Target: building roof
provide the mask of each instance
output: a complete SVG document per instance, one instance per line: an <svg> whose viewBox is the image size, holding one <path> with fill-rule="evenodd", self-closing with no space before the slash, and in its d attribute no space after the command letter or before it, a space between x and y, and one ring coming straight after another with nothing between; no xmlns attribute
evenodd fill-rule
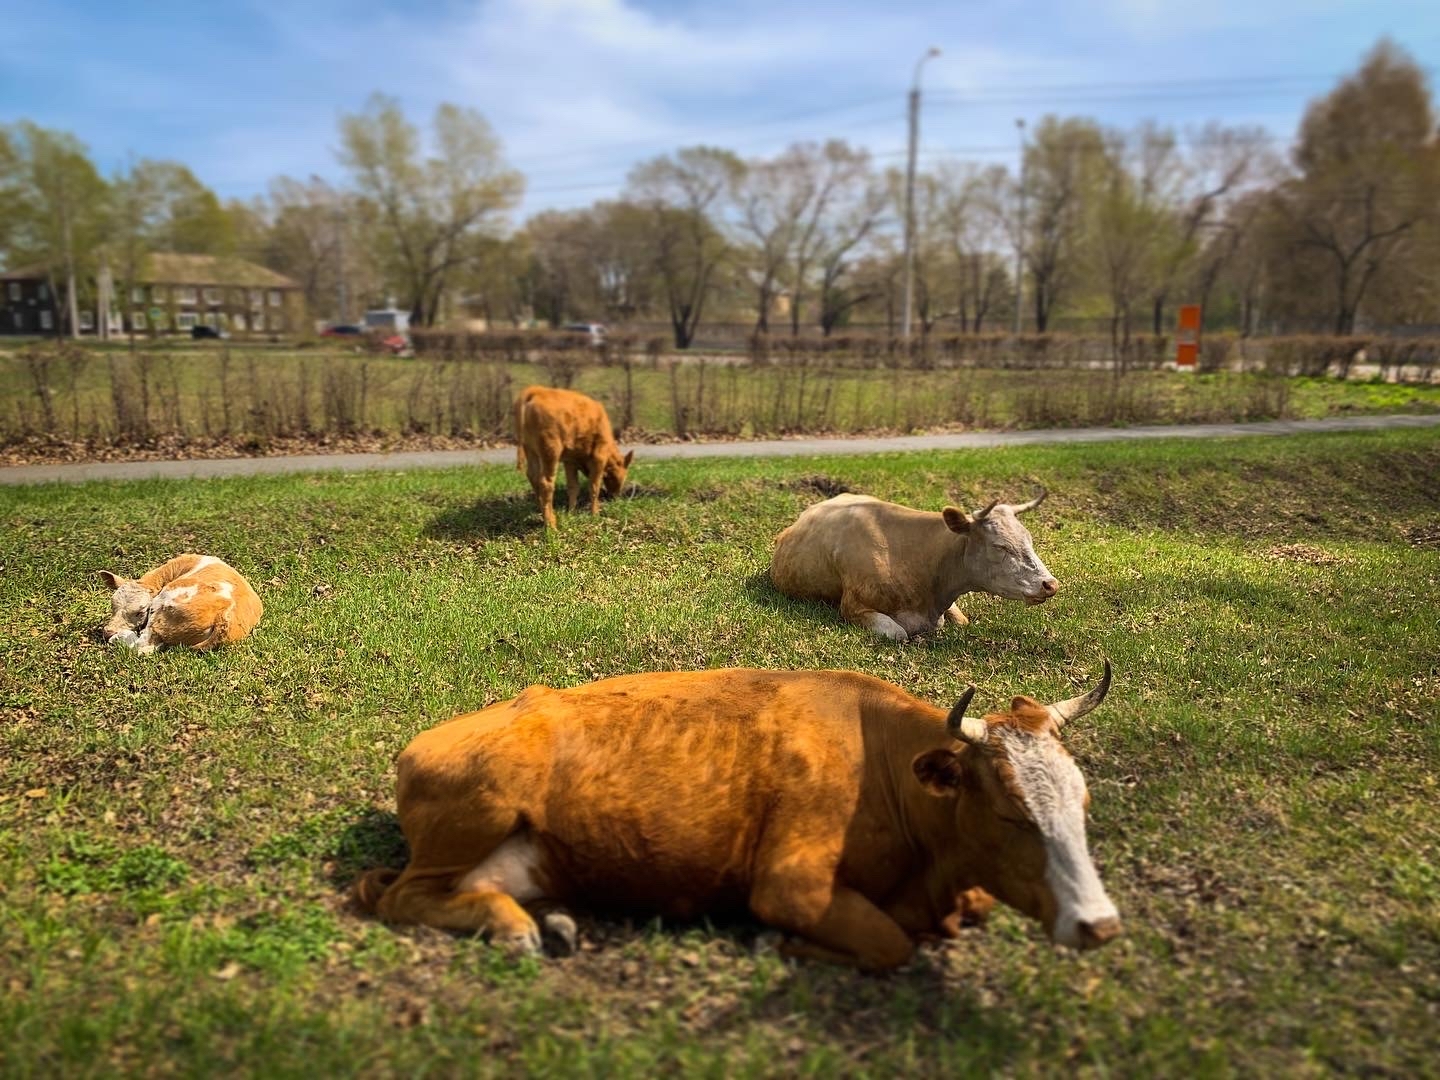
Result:
<svg viewBox="0 0 1440 1080"><path fill-rule="evenodd" d="M296 289L301 287L291 279L257 264L237 257L167 253L153 253L145 257L137 275L137 284L147 284L201 286L240 286ZM36 264L0 273L0 281L44 279L46 275L46 267Z"/></svg>
<svg viewBox="0 0 1440 1080"><path fill-rule="evenodd" d="M138 276L145 283L173 285L222 285L285 288L299 288L298 284L291 279L257 264L236 257L161 253L152 253L145 261Z"/></svg>
<svg viewBox="0 0 1440 1080"><path fill-rule="evenodd" d="M22 281L39 279L43 280L46 275L45 267L37 264L18 268L0 273L0 281L7 281L11 280Z"/></svg>

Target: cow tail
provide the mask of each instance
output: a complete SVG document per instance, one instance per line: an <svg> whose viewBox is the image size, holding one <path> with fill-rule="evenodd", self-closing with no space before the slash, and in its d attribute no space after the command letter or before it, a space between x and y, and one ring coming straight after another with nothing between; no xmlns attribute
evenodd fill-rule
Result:
<svg viewBox="0 0 1440 1080"><path fill-rule="evenodd" d="M365 915L376 915L380 901L385 893L401 875L402 871L389 868L368 870L357 880L352 888L352 899Z"/></svg>
<svg viewBox="0 0 1440 1080"><path fill-rule="evenodd" d="M523 396L515 402L514 415L514 425L516 441L517 459L517 470L524 472L526 467L526 460L522 430L522 418L524 409L527 403L526 398Z"/></svg>

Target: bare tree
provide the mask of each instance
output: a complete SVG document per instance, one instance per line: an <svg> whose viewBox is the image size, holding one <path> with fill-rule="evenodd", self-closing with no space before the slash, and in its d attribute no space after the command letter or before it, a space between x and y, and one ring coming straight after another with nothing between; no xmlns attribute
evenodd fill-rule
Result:
<svg viewBox="0 0 1440 1080"><path fill-rule="evenodd" d="M1086 207L1101 174L1105 149L1102 133L1091 120L1046 117L1041 121L1025 151L1025 196L1027 201L1025 261L1031 277L1037 332L1045 332L1058 301L1072 285L1082 265Z"/></svg>
<svg viewBox="0 0 1440 1080"><path fill-rule="evenodd" d="M873 224L883 205L883 190L873 174L868 150L852 148L843 140L830 140L822 146L799 144L790 149L791 166L802 176L810 197L797 224L792 252L791 295L791 333L798 337L804 303L814 266L832 256L836 247L852 247Z"/></svg>
<svg viewBox="0 0 1440 1080"><path fill-rule="evenodd" d="M1275 206L1291 227L1291 242L1297 249L1314 251L1329 268L1334 332L1345 335L1354 331L1357 314L1376 275L1403 251L1419 226L1436 215L1435 190L1440 181L1440 146L1435 138L1435 115L1423 72L1407 54L1384 40L1367 57L1359 71L1306 110L1294 156L1299 175L1275 190Z"/></svg>
<svg viewBox="0 0 1440 1080"><path fill-rule="evenodd" d="M701 321L717 268L729 249L713 217L733 193L745 167L730 151L693 146L639 165L630 173L630 200L646 207L652 223L656 270L662 284L677 350L688 348Z"/></svg>
<svg viewBox="0 0 1440 1080"><path fill-rule="evenodd" d="M1174 188L1158 193L1173 205L1166 232L1162 238L1152 294L1152 329L1155 334L1164 333L1165 307L1175 287L1192 270L1205 245L1206 233L1221 226L1227 201L1244 192L1248 180L1261 178L1273 171L1266 145L1269 137L1259 128L1232 128L1210 123L1190 138L1191 150L1189 157L1173 169Z"/></svg>
<svg viewBox="0 0 1440 1080"><path fill-rule="evenodd" d="M375 94L362 114L341 116L342 161L352 172L361 198L373 204L381 231L377 238L382 269L401 290L417 324L434 325L449 276L475 255L477 243L496 230L524 187L521 176L504 165L499 144L486 120L476 111L448 104L437 107L432 124L433 156L423 157L419 131L405 119L396 100Z"/></svg>

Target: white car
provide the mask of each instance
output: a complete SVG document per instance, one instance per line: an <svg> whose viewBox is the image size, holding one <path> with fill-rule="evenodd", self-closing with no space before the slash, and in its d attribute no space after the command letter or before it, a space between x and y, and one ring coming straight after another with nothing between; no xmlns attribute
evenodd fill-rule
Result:
<svg viewBox="0 0 1440 1080"><path fill-rule="evenodd" d="M600 347L605 343L607 331L603 324L593 323L572 323L562 326L562 332L588 335L591 346Z"/></svg>

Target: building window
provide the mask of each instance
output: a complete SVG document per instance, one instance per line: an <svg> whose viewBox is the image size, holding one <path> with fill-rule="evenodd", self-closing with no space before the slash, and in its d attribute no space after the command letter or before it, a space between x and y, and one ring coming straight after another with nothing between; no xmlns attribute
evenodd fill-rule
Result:
<svg viewBox="0 0 1440 1080"><path fill-rule="evenodd" d="M245 332L247 328L246 318L244 314L237 313L231 317L231 321L233 329L240 332Z"/></svg>
<svg viewBox="0 0 1440 1080"><path fill-rule="evenodd" d="M144 313L140 311L134 311L131 316L131 329L137 331L142 331L146 329L146 317Z"/></svg>
<svg viewBox="0 0 1440 1080"><path fill-rule="evenodd" d="M277 307L281 306L282 300L282 293L278 290L271 290L269 293L269 305L272 307Z"/></svg>
<svg viewBox="0 0 1440 1080"><path fill-rule="evenodd" d="M94 329L94 314L88 310L82 309L79 314L80 329L83 331L90 331Z"/></svg>
<svg viewBox="0 0 1440 1080"><path fill-rule="evenodd" d="M131 299L132 303L145 303L145 291L143 287L137 286L132 286L131 293Z"/></svg>
<svg viewBox="0 0 1440 1080"><path fill-rule="evenodd" d="M151 289L151 299L152 303L164 303L167 299L167 290L162 286L153 286Z"/></svg>
<svg viewBox="0 0 1440 1080"><path fill-rule="evenodd" d="M12 313L13 327L18 330L23 330L25 327L25 322L24 313L20 311L16 311Z"/></svg>
<svg viewBox="0 0 1440 1080"><path fill-rule="evenodd" d="M177 302L184 305L194 305L197 301L197 290L193 287L178 287L175 289Z"/></svg>
<svg viewBox="0 0 1440 1080"><path fill-rule="evenodd" d="M192 312L180 312L176 318L177 329L186 330L193 328L197 322L197 315Z"/></svg>
<svg viewBox="0 0 1440 1080"><path fill-rule="evenodd" d="M18 302L21 300L21 286L19 282L12 281L8 283L8 295L11 302Z"/></svg>
<svg viewBox="0 0 1440 1080"><path fill-rule="evenodd" d="M49 301L49 291L47 282L40 282L37 288L37 296L39 301L43 303Z"/></svg>
<svg viewBox="0 0 1440 1080"><path fill-rule="evenodd" d="M251 310L259 310L263 309L264 303L264 297L263 290L253 289L248 292Z"/></svg>
<svg viewBox="0 0 1440 1080"><path fill-rule="evenodd" d="M211 312L206 312L202 318L202 322L207 326L213 328L218 328L217 323L217 317L215 313Z"/></svg>
<svg viewBox="0 0 1440 1080"><path fill-rule="evenodd" d="M51 330L53 325L52 320L52 312L47 309L43 309L39 312L40 324L41 329L46 331Z"/></svg>
<svg viewBox="0 0 1440 1080"><path fill-rule="evenodd" d="M219 288L210 288L208 287L204 289L204 297L206 305L217 306L223 302L223 290Z"/></svg>

